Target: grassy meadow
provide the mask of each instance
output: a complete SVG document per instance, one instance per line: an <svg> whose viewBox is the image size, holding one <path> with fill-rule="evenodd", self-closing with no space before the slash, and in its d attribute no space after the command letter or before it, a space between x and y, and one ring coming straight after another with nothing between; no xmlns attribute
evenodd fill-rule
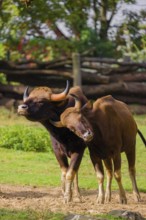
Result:
<svg viewBox="0 0 146 220"><path fill-rule="evenodd" d="M25 151L5 148L0 146L0 184L20 185L39 186L60 186L60 169L57 161L52 151L44 152ZM88 150L86 150L79 171L79 184L80 188L89 189L94 189L98 188L96 176L91 162L88 154ZM137 135L137 144L136 151L137 157L136 161L137 179L138 187L141 192L146 192L146 183L145 185L146 177L146 149L141 139ZM7 128L14 126L14 128L17 126L22 126L25 128L27 125L33 129L40 128L38 129L46 130L39 123L29 122L25 118L17 116L17 114L10 113L2 108L0 111L0 122L1 120L0 128ZM39 213L31 212L31 216L29 212L14 212L7 210L0 210L0 220L18 219L22 220L25 219L40 219L38 218ZM126 158L124 154L122 154L122 171L123 183L124 187L127 191L131 191L132 189L127 167L127 162ZM146 138L146 114L141 116L135 116L138 126ZM45 213L43 218L39 218L42 219L49 219L56 220L63 219L63 214L57 214ZM114 179L112 185L112 190L118 190L117 184ZM28 214L29 218L26 218Z"/></svg>
<svg viewBox="0 0 146 220"><path fill-rule="evenodd" d="M46 152L42 152L24 151L12 149L2 148L0 145L0 153L2 156L0 159L0 183L5 184L12 184L16 185L18 184L22 185L49 186L60 186L60 169L57 161L52 151ZM94 171L93 167L88 154L88 150L86 150L79 170L79 183L81 188L95 189L97 186L97 180ZM137 173L137 180L139 187L141 191L146 192L145 182L146 178L146 149L141 139L137 136L137 145L136 149L137 153L136 165ZM0 119L1 123L0 127L7 128L20 125L25 128L27 126L32 127L33 131L37 126L41 129L46 132L44 128L38 123L31 122L22 117L18 116L15 114L11 114L7 111L1 108ZM123 183L126 190L131 190L131 183L128 172L127 162L124 152L122 155L122 169ZM141 116L135 116L135 120L137 121L139 129L140 129L146 138L146 115ZM112 190L118 189L116 182L113 179Z"/></svg>
<svg viewBox="0 0 146 220"><path fill-rule="evenodd" d="M0 220L64 220L65 215L60 213L52 213L45 211L47 212L36 212L31 210L21 211L11 210L1 209L0 212Z"/></svg>

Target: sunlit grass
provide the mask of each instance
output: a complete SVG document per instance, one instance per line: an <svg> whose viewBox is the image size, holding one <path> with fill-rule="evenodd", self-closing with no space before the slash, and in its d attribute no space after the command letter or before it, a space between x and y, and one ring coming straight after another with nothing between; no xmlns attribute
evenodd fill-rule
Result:
<svg viewBox="0 0 146 220"><path fill-rule="evenodd" d="M59 185L60 179L60 171L59 166L57 162L53 153L40 153L28 152L11 150L0 148L0 154L4 156L0 159L0 183L19 184L24 185L51 186L55 186Z"/></svg>
<svg viewBox="0 0 146 220"><path fill-rule="evenodd" d="M0 148L0 154L2 155L0 158L0 183L11 184L17 185L18 184L22 185L43 186L60 186L60 168L55 156L52 152L44 153L27 152L21 151L17 151L10 149L6 149ZM81 188L92 189L98 188L97 178L89 156L88 153L85 153L79 170L79 184ZM137 140L136 153L137 157L136 161L137 179L138 186L141 191L146 192L145 182L146 178L146 149L141 139L137 136ZM16 115L12 115L10 120L9 117L10 117L7 112L0 114L1 125L5 126L18 124L23 124L24 126L29 124L35 128L36 125L42 127L37 122L34 127L34 123L29 122L25 119ZM133 190L132 189L131 182L129 177L127 161L123 152L122 155L122 176L124 188L129 191ZM146 138L146 128L145 124L146 120L146 116L144 115L142 116L136 116L135 118L138 124L139 129L140 129ZM118 190L117 184L113 178L112 190Z"/></svg>
<svg viewBox="0 0 146 220"><path fill-rule="evenodd" d="M78 215L73 214L72 217L70 214L54 213L47 211L49 210L44 211L30 210L16 210L0 209L0 220L56 220L73 219L83 219L83 217L84 216L86 216L86 220L88 216L90 220L91 215L90 214L90 218L89 215L82 215L81 215L82 217L78 217L80 216ZM118 217L114 216L114 215L103 214L101 215L94 215L94 219L100 219L115 220L119 220L122 218Z"/></svg>
<svg viewBox="0 0 146 220"><path fill-rule="evenodd" d="M53 220L64 220L65 215L63 214L58 213L54 213L47 211L42 212L29 210L21 211L12 210L4 209L0 209L0 220L41 220L39 219L44 220L48 220L46 219Z"/></svg>

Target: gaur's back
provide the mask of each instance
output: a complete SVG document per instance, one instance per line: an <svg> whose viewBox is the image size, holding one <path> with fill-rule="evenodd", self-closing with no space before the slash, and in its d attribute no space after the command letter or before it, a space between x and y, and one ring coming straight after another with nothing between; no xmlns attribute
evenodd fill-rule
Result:
<svg viewBox="0 0 146 220"><path fill-rule="evenodd" d="M98 125L108 145L112 147L118 143L122 146L118 146L121 148L121 151L128 151L132 148L135 143L136 136L137 130L137 126L133 117L131 113L126 104L113 98L113 97L109 95L101 98L94 102L93 107L94 117L92 118L97 118L96 122Z"/></svg>

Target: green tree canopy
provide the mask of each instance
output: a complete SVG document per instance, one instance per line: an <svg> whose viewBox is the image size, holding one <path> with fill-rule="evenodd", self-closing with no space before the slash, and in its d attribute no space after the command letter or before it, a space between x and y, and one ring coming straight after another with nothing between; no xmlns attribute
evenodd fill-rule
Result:
<svg viewBox="0 0 146 220"><path fill-rule="evenodd" d="M114 21L114 20L122 4L135 4L136 0L82 0L78 1L66 0L59 1L55 0L39 0L35 1L31 0L0 0L0 38L1 42L0 49L0 56L1 58L6 51L10 50L16 59L20 59L20 54L25 56L28 54L39 59L47 58L48 59L62 55L70 55L72 51L77 51L81 53L89 52L94 55L99 56L115 56L117 44L124 44L124 29L126 24L134 41L139 44L142 33L139 31L143 23L146 11L142 11L141 13L128 11L125 12L125 16L118 27ZM113 25L116 31L112 36ZM22 53L17 53L18 51Z"/></svg>

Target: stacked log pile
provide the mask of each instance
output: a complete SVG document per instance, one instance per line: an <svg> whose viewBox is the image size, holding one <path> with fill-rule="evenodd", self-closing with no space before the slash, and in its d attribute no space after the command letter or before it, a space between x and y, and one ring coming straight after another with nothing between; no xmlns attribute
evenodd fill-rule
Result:
<svg viewBox="0 0 146 220"><path fill-rule="evenodd" d="M114 97L127 103L128 104L133 104L146 105L146 63L128 62L120 62L116 60L112 59L97 58L89 57L80 57L81 64L80 69L82 81L82 88L86 96L91 99L95 99L102 96L109 94L113 95ZM55 92L60 92L65 86L66 80L70 80L71 86L74 84L74 79L72 63L72 58L66 58L62 59L49 62L40 62L31 60L23 62L19 62L15 63L1 60L0 63L0 72L5 74L9 85L0 85L0 99L5 98L17 100L21 100L24 89L26 85L31 87L38 86L48 86L54 89ZM19 83L19 85L12 86L11 82Z"/></svg>

